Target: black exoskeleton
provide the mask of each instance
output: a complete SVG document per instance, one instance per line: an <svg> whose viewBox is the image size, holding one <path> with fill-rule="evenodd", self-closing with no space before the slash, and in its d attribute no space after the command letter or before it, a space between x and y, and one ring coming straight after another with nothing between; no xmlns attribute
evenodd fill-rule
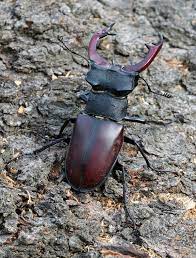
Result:
<svg viewBox="0 0 196 258"><path fill-rule="evenodd" d="M135 72L128 73L122 70L122 67L119 65L112 65L108 68L102 67L100 65L96 65L92 60L90 63L90 69L86 76L86 81L92 86L92 90L89 94L89 97L86 104L85 112L88 114L106 117L112 120L117 121L121 121L125 117L127 113L128 103L127 98L128 94L132 92L135 87L137 86L139 77L139 73Z"/></svg>

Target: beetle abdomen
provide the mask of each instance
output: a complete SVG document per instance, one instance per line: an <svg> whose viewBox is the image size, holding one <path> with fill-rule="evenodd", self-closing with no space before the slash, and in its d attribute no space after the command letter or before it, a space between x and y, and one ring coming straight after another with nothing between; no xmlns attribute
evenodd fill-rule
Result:
<svg viewBox="0 0 196 258"><path fill-rule="evenodd" d="M73 188L80 191L85 191L90 190L101 184L106 179L108 175L115 163L123 142L123 126L114 122L107 120L102 120L97 118L82 114L80 114L77 119L73 132L72 137L69 148L66 161L66 176L68 181Z"/></svg>

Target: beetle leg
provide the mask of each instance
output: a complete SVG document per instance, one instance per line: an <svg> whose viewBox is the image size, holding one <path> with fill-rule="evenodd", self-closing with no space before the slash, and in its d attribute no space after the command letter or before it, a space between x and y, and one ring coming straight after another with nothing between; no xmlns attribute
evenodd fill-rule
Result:
<svg viewBox="0 0 196 258"><path fill-rule="evenodd" d="M133 228L136 229L136 225L132 215L129 208L128 207L128 194L126 178L126 172L123 166L122 165L122 169L123 185L123 192L124 208L126 213L131 220L132 222Z"/></svg>
<svg viewBox="0 0 196 258"><path fill-rule="evenodd" d="M120 169L122 173L123 185L123 195L124 207L126 215L130 218L132 225L133 229L133 233L135 236L137 244L138 243L142 243L142 241L139 230L138 231L137 226L133 218L133 214L131 214L131 212L129 208L128 201L128 190L126 177L127 173L123 165L117 160L116 165L115 163L115 168Z"/></svg>
<svg viewBox="0 0 196 258"><path fill-rule="evenodd" d="M69 143L69 138L62 137L62 134L64 130L68 124L70 122L74 123L76 119L74 118L69 118L68 120L67 118L61 127L59 134L56 137L56 139L52 140L40 148L37 149L33 151L34 152L29 154L35 154L35 155L39 153L40 153L48 148L61 142L64 141L68 143Z"/></svg>
<svg viewBox="0 0 196 258"><path fill-rule="evenodd" d="M84 91L86 92L81 93L78 97L86 103L88 101L90 92L88 91Z"/></svg>
<svg viewBox="0 0 196 258"><path fill-rule="evenodd" d="M139 151L143 157L147 165L147 167L154 171L159 172L173 172L169 170L158 169L153 167L150 163L146 155L146 154L148 155L152 155L159 156L153 153L149 153L149 152L145 150L144 146L140 140L138 141L130 138L126 136L124 136L124 142L137 146L137 147Z"/></svg>
<svg viewBox="0 0 196 258"><path fill-rule="evenodd" d="M127 137L129 136L124 136L124 140L125 142L136 146L142 150L144 154L157 156L158 158L158 155L154 153L148 152L145 148L143 142L140 140L135 140L131 138Z"/></svg>
<svg viewBox="0 0 196 258"><path fill-rule="evenodd" d="M146 154L152 154L145 150L144 146L141 141L137 141L126 136L124 136L124 141L127 143L137 146L137 147L139 151L143 157L147 165L147 167L155 171L161 171L159 170L158 170L153 167L152 166L150 163L150 162L147 157ZM155 155L154 153L153 155Z"/></svg>
<svg viewBox="0 0 196 258"><path fill-rule="evenodd" d="M68 120L67 118L61 127L58 135L57 138L59 138L62 134L64 130L68 124L70 122L75 123L76 119L77 118L68 118Z"/></svg>
<svg viewBox="0 0 196 258"><path fill-rule="evenodd" d="M136 115L134 116L128 116L124 117L123 121L124 120L127 121L140 123L145 124L149 124L153 123L151 124L163 125L167 125L173 122L171 121L173 120L169 120L166 122L159 120L160 121L152 120L146 120L144 117Z"/></svg>
<svg viewBox="0 0 196 258"><path fill-rule="evenodd" d="M140 233L135 222L133 218L133 214L131 214L131 212L129 208L128 201L128 190L126 177L127 173L123 165L117 160L115 167L121 170L122 174L123 182L123 195L124 207L126 215L130 218L132 225L133 229L133 233L136 239L135 242L138 243L142 243L142 241Z"/></svg>
<svg viewBox="0 0 196 258"><path fill-rule="evenodd" d="M136 116L128 116L124 117L124 119L123 120L132 122L136 122L144 124L146 124L146 119L143 117L135 115Z"/></svg>
<svg viewBox="0 0 196 258"><path fill-rule="evenodd" d="M115 165L115 169L120 170L122 172L123 186L123 194L124 208L126 213L131 220L133 227L135 228L136 226L130 211L128 207L128 197L126 180L126 172L123 165L117 160L116 164Z"/></svg>
<svg viewBox="0 0 196 258"><path fill-rule="evenodd" d="M64 142L69 143L69 138L62 137L54 140L51 140L51 141L40 148L37 149L33 151L34 152L29 154L35 154L35 155L39 153L40 153L48 148L57 144L63 141L66 141Z"/></svg>
<svg viewBox="0 0 196 258"><path fill-rule="evenodd" d="M74 118L70 118L66 120L65 121L62 126L59 133L56 137L56 139L52 140L43 146L33 151L34 152L26 153L22 154L21 157L25 155L38 155L36 154L40 153L45 150L52 146L53 146L63 141L67 143L69 143L70 139L65 137L65 135L63 138L62 134L65 128L68 124L70 122L74 123L76 119Z"/></svg>

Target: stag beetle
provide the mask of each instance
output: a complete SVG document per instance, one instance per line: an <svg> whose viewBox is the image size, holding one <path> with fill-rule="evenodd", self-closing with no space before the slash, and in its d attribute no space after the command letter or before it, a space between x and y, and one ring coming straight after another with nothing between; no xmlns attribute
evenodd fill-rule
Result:
<svg viewBox="0 0 196 258"><path fill-rule="evenodd" d="M142 155L146 162L148 167L154 169L151 165L146 155L149 154L145 149L141 141L137 141L124 135L124 128L122 121L138 122L143 124L152 122L159 124L159 121L150 121L138 116L131 116L127 115L128 102L127 97L135 88L138 84L139 74L149 66L160 50L163 44L163 39L161 35L158 43L153 45L146 45L149 50L145 58L137 64L124 66L109 63L106 59L99 55L96 50L100 40L108 35L115 35L110 32L114 24L111 24L110 26L94 33L89 43L88 52L89 59L85 58L88 61L90 69L87 73L86 80L92 87L91 91L83 93L80 97L86 104L85 109L79 114L77 118L71 118L66 120L60 131L59 136L61 136L63 131L69 122L75 123L66 158L65 167L65 177L70 186L77 191L82 192L90 191L103 184L116 165L123 173L124 184L123 185L124 192L125 210L130 214L127 207L125 179L125 170L118 160L118 155L124 142L135 145ZM60 138L33 152L37 153L58 142L66 138L61 137ZM170 94L159 91L152 91L149 85L147 84L149 91L167 97L171 97ZM81 56L77 53L69 49L61 38L59 38L64 48L70 51L74 54Z"/></svg>

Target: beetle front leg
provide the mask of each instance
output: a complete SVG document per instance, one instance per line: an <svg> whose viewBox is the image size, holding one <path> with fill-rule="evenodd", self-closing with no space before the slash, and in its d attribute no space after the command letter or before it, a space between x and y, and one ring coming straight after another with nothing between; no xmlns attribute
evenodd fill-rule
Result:
<svg viewBox="0 0 196 258"><path fill-rule="evenodd" d="M136 115L134 116L128 116L124 117L124 119L122 120L126 121L135 122L145 124L149 124L153 123L151 124L163 125L167 125L173 122L170 120L169 120L166 122L159 120L160 121L152 120L146 120L144 117Z"/></svg>
<svg viewBox="0 0 196 258"><path fill-rule="evenodd" d="M85 102L86 104L87 102L88 101L90 92L88 91L86 91L84 92L80 94L79 94L78 98L79 98Z"/></svg>

